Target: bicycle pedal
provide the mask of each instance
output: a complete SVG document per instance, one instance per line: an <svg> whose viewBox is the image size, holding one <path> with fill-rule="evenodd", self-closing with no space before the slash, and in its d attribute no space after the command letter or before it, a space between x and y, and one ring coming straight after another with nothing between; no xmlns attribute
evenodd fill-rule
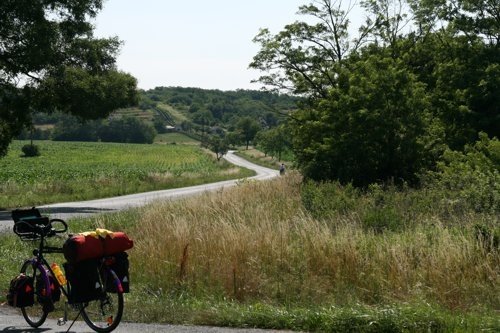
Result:
<svg viewBox="0 0 500 333"><path fill-rule="evenodd" d="M57 321L57 325L60 326L61 326L65 325L67 321L66 320L65 318L59 318Z"/></svg>

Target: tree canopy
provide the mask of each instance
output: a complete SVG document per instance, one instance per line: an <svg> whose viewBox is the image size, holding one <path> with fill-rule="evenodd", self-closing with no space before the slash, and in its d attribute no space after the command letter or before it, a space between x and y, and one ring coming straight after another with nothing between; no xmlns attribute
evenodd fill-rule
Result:
<svg viewBox="0 0 500 333"><path fill-rule="evenodd" d="M241 118L238 122L237 126L237 130L241 133L242 138L246 145L246 149L250 148L249 147L250 141L252 141L255 137L260 128L260 126L258 122L254 119L248 116Z"/></svg>
<svg viewBox="0 0 500 333"><path fill-rule="evenodd" d="M283 94L275 94L267 92L251 90L222 91L197 88L174 87L158 87L143 92L143 104L145 109L150 108L154 108L156 103L167 104L187 115L188 119L199 124L199 117L210 119L211 124L228 128L236 125L240 118L248 116L258 119L268 126L276 126L279 113L286 114L296 108L297 97Z"/></svg>
<svg viewBox="0 0 500 333"><path fill-rule="evenodd" d="M90 21L102 8L102 0L61 1L57 0L36 1L26 0L2 0L0 4L0 156L4 155L12 138L31 125L31 116L34 111L50 113L56 110L75 115L83 119L95 119L104 117L117 108L137 104L136 79L130 75L116 70L115 59L121 43L117 38L100 39L93 37L93 27Z"/></svg>
<svg viewBox="0 0 500 333"><path fill-rule="evenodd" d="M425 0L365 0L360 2L366 21L359 27L357 35L353 35L350 20L354 7L345 7L341 0L317 0L300 7L299 12L308 19L291 23L275 35L264 29L253 40L261 46L250 66L263 72L259 80L268 90L283 91L307 97L300 110L293 114L290 126L297 163L306 177L318 180L334 179L362 186L375 182L393 181L415 183L423 170L432 169L447 147L461 149L477 140L480 131L491 137L500 134L500 20L498 0Z"/></svg>

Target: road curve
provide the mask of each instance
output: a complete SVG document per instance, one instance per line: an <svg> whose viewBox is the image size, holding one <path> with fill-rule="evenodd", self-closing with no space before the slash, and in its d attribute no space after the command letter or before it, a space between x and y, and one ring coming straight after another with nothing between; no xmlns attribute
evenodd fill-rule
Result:
<svg viewBox="0 0 500 333"><path fill-rule="evenodd" d="M158 200L170 200L174 199L230 187L237 185L238 179L182 188L141 193L109 198L85 201L51 204L38 207L43 214L50 214L51 218L67 219L78 216L87 216L98 213L114 212L135 207L139 207ZM242 329L196 326L187 326L131 323L122 322L115 331L128 333L135 332L147 333L152 332L187 333L187 332L198 333L206 332L211 333L267 333L279 331L255 329ZM18 311L4 304L0 304L0 332L42 332L46 331L65 332L71 323L61 327L57 326L56 320L49 319L40 330L30 329ZM256 175L248 179L265 180L273 178L279 175L278 171L253 164L235 155L232 150L223 157L229 162L255 171ZM13 223L10 217L10 212L0 210L0 231L10 229ZM92 332L84 322L78 320L71 329L71 332Z"/></svg>
<svg viewBox="0 0 500 333"><path fill-rule="evenodd" d="M84 201L50 204L36 207L44 214L48 215L52 218L58 218L66 220L73 217L84 217L100 213L114 212L131 208L143 206L155 201L162 200L174 199L221 189L231 187L237 184L238 180L228 180L219 182L188 187L133 194L115 197ZM233 151L229 151L224 157L227 161L238 166L244 167L255 171L256 175L249 178L256 180L265 180L270 179L279 175L278 171L257 165L235 155ZM0 211L0 231L11 228L13 223L10 216L10 212L4 211Z"/></svg>

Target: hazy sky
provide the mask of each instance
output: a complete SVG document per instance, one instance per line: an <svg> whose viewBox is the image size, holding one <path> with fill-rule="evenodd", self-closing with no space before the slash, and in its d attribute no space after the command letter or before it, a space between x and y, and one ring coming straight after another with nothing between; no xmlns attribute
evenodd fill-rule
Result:
<svg viewBox="0 0 500 333"><path fill-rule="evenodd" d="M268 28L274 33L279 32L286 25L300 19L296 14L300 5L307 4L310 0L135 0L107 0L96 20L96 36L101 37L117 36L124 41L118 60L118 68L137 77L139 88L150 89L159 86L197 87L207 89L233 90L238 89L259 89L260 85L249 82L259 76L259 72L247 68L260 47L251 41L257 34L260 28Z"/></svg>

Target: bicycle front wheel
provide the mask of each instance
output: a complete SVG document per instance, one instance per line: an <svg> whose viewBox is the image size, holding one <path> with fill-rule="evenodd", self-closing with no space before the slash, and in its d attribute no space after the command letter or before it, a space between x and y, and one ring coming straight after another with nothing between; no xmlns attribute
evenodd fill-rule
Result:
<svg viewBox="0 0 500 333"><path fill-rule="evenodd" d="M96 300L90 301L82 305L82 316L84 320L90 328L97 332L111 332L118 326L121 320L123 312L124 301L122 292L113 293L107 292L106 283L113 280L108 278L107 275L111 273L106 271L101 271L100 277L103 290L102 296Z"/></svg>
<svg viewBox="0 0 500 333"><path fill-rule="evenodd" d="M33 277L34 284L33 282L34 294L34 303L32 306L22 307L21 310L23 316L27 323L32 327L36 328L40 326L44 323L46 319L48 314L45 310L42 302L43 292L42 290L43 286L35 282L42 279L42 273L36 264L32 261L28 259L23 265L20 272L25 274L25 275Z"/></svg>

